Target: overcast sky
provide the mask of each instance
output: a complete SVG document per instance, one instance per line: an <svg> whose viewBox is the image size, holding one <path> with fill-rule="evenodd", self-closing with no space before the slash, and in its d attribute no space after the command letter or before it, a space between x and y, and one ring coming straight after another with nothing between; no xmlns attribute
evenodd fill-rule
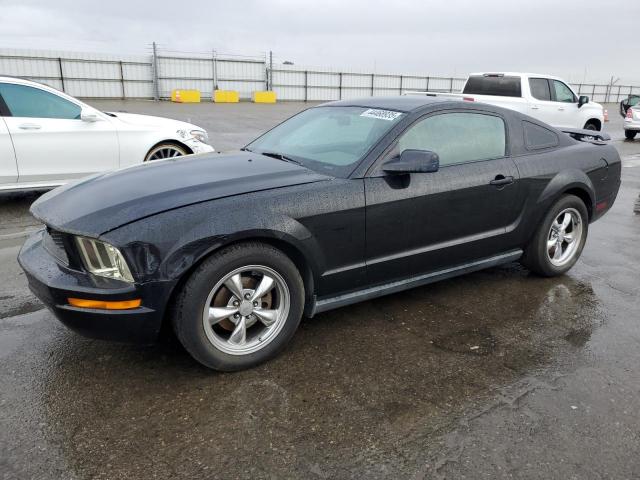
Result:
<svg viewBox="0 0 640 480"><path fill-rule="evenodd" d="M159 0L145 2L118 0L0 0L0 47L90 51L113 53L145 53L153 40L166 49L258 55L273 49L276 61L289 60L301 65L345 67L387 73L462 75L474 71L525 71L556 74L576 83L583 81L607 81L611 75L621 78L620 83L640 83L640 0L385 0L273 0L269 1Z"/></svg>

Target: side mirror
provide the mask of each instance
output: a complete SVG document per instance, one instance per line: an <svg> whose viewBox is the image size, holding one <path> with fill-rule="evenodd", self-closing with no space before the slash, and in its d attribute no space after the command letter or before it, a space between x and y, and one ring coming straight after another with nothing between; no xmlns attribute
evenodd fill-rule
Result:
<svg viewBox="0 0 640 480"><path fill-rule="evenodd" d="M396 174L409 173L424 173L437 172L439 169L439 157L437 153L431 151L410 149L405 149L399 156L392 159L383 165L383 170L388 173Z"/></svg>
<svg viewBox="0 0 640 480"><path fill-rule="evenodd" d="M578 102L578 108L582 107L583 105L588 103L589 102L589 98L590 97L582 95L584 96L580 96Z"/></svg>
<svg viewBox="0 0 640 480"><path fill-rule="evenodd" d="M80 117L82 121L91 123L99 121L100 119L96 112L86 109L82 109Z"/></svg>

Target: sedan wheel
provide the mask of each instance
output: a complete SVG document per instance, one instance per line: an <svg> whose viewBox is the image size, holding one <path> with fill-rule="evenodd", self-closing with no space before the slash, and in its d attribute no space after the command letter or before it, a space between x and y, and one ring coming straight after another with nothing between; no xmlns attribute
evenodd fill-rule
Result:
<svg viewBox="0 0 640 480"><path fill-rule="evenodd" d="M144 162L151 161L177 157L183 156L188 154L185 149L177 145L173 144L160 144L151 149L147 155Z"/></svg>
<svg viewBox="0 0 640 480"><path fill-rule="evenodd" d="M524 251L522 263L535 273L545 276L556 276L567 272L577 261L583 249L588 234L589 218L587 209L583 200L574 195L564 195L552 206L538 228Z"/></svg>
<svg viewBox="0 0 640 480"><path fill-rule="evenodd" d="M576 253L582 237L582 221L579 212L573 208L568 208L560 213L553 222L549 231L547 242L547 254L550 262L559 268L572 260Z"/></svg>
<svg viewBox="0 0 640 480"><path fill-rule="evenodd" d="M290 305L289 289L284 279L273 269L260 265L249 265L234 270L223 277L212 289L207 299L203 313L203 326L208 339L218 350L233 355L242 355L258 351L274 339L282 328L288 316Z"/></svg>
<svg viewBox="0 0 640 480"><path fill-rule="evenodd" d="M248 242L228 247L213 254L203 261L190 275L176 296L171 308L172 323L178 339L194 358L204 365L217 370L232 371L252 367L273 357L284 348L295 332L302 317L305 296L302 278L294 263L281 251L269 245L256 242Z"/></svg>

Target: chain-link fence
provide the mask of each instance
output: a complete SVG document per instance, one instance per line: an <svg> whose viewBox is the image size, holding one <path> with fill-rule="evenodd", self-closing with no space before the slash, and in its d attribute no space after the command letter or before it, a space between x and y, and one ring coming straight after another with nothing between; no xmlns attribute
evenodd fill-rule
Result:
<svg viewBox="0 0 640 480"><path fill-rule="evenodd" d="M76 97L86 98L153 99L168 99L173 89L195 89L200 91L203 98L210 99L215 89L238 91L243 99L250 99L253 91L273 89L280 100L319 101L371 96L397 95L410 91L459 92L464 84L466 78L421 75L386 74L335 68L322 68L272 63L267 56L244 56L219 54L213 51L209 54L185 54L168 50L157 50L154 45L152 54L135 56L25 50L0 50L0 75L16 76L42 82ZM582 83L573 85L578 94L585 95L598 102L618 102L633 93L640 93L640 86Z"/></svg>

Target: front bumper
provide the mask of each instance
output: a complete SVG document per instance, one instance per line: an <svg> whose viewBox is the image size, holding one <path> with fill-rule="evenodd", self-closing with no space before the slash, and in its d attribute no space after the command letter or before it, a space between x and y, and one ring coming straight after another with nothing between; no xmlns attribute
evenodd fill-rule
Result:
<svg viewBox="0 0 640 480"><path fill-rule="evenodd" d="M211 145L201 142L193 138L190 139L183 142L192 150L194 154L207 153L213 152L216 150Z"/></svg>
<svg viewBox="0 0 640 480"><path fill-rule="evenodd" d="M43 246L43 229L28 238L19 253L18 260L26 275L30 289L55 315L67 327L87 337L131 343L153 343L159 334L166 305L173 285L168 282L150 282L143 284L131 284L120 281L96 277L85 272L73 270L59 263ZM109 310L74 307L68 304L68 297L109 301L120 301L141 298L143 303L140 307L126 310Z"/></svg>

